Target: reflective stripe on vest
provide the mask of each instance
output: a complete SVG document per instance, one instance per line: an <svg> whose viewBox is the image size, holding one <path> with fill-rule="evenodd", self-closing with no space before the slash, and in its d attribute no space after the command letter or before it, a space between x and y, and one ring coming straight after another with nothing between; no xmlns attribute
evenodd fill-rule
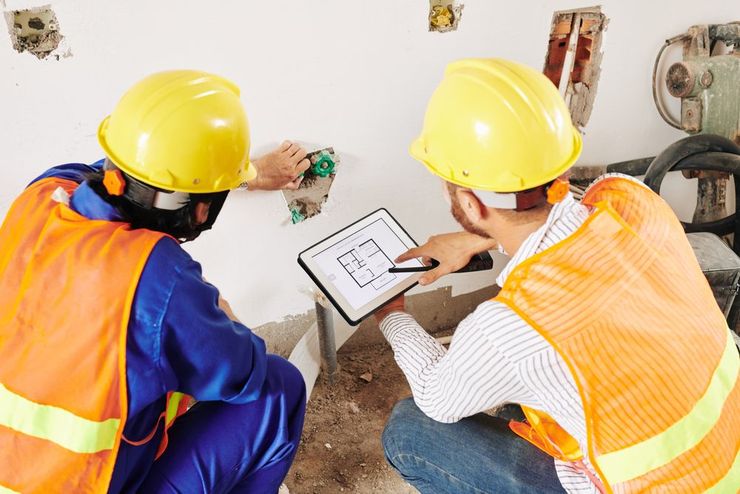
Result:
<svg viewBox="0 0 740 494"><path fill-rule="evenodd" d="M736 383L740 366L740 358L732 336L727 330L727 343L718 367L715 371L706 392L687 415L661 433L647 440L623 449L600 455L596 460L602 472L610 484L617 484L636 478L669 462L694 447L708 434L718 421L726 400Z"/></svg>
<svg viewBox="0 0 740 494"><path fill-rule="evenodd" d="M185 401L191 399L188 395L178 392L173 392L169 397L166 408L165 423L167 428L170 427L177 417L182 414L181 412L183 407L180 405L186 405Z"/></svg>
<svg viewBox="0 0 740 494"><path fill-rule="evenodd" d="M616 177L599 180L584 196L583 203L593 209L587 221L569 237L521 263L510 273L496 300L506 305L543 336L564 360L577 386L583 407L588 455L607 492L737 492L740 439L740 398L739 359L723 316L675 214L660 197L636 182ZM567 453L568 459L579 458L569 434L555 423L563 410L547 409L541 420L533 420L530 427L513 427L547 452Z"/></svg>
<svg viewBox="0 0 740 494"><path fill-rule="evenodd" d="M95 453L100 451L109 450L114 447L117 433L120 423L120 419L109 419L101 422L89 420L57 407L36 403L10 391L0 383L0 425L4 426L24 434L53 442L64 448L77 453Z"/></svg>

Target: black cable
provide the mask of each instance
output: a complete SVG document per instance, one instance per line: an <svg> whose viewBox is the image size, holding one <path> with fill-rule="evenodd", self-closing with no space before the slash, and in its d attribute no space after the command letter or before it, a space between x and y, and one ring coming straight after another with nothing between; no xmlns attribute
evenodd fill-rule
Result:
<svg viewBox="0 0 740 494"><path fill-rule="evenodd" d="M707 134L687 137L678 141L667 148L656 157L650 165L645 175L644 183L657 193L660 193L661 184L666 174L670 171L697 170L707 170L731 173L735 180L735 189L736 207L740 205L740 146L725 137ZM735 213L719 220L701 223L682 223L686 232L697 232L702 231L714 233L721 236L735 233L735 240L733 250L740 255L740 224Z"/></svg>
<svg viewBox="0 0 740 494"><path fill-rule="evenodd" d="M621 173L627 175L633 176L633 177L645 175L646 172L649 166L655 158L654 156L652 157L648 157L614 163L607 165L606 169L607 173Z"/></svg>

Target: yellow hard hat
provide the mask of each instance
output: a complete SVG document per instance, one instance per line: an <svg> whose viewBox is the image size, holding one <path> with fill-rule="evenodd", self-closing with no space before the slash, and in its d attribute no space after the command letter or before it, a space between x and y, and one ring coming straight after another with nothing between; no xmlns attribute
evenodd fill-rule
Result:
<svg viewBox="0 0 740 494"><path fill-rule="evenodd" d="M553 83L542 74L524 65L501 59L467 59L448 64L444 78L434 93L428 105L421 136L410 146L410 154L445 180L467 188L504 193L521 191L539 186L557 178L575 163L582 149L581 135L571 122L569 111Z"/></svg>
<svg viewBox="0 0 740 494"><path fill-rule="evenodd" d="M210 193L233 189L257 175L249 160L249 127L245 111L241 103L239 88L229 80L205 72L189 70L176 70L156 73L140 81L126 92L110 115L103 120L98 129L98 140L110 160L125 173L147 184L170 191L193 193Z"/></svg>

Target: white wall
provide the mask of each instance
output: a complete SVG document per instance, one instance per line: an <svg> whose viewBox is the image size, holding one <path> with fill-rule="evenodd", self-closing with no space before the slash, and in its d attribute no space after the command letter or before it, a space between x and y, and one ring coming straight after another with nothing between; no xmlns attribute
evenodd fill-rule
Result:
<svg viewBox="0 0 740 494"><path fill-rule="evenodd" d="M72 161L91 162L101 157L95 138L96 127L128 85L149 72L170 68L199 68L227 75L241 85L257 148L288 137L336 147L344 161L325 215L298 225L285 225L286 209L280 194L253 193L233 194L216 228L187 249L203 264L205 275L219 287L245 322L256 325L308 310L313 303L297 289L310 284L295 262L297 251L379 206L387 206L420 242L433 233L456 228L441 197L439 182L406 154L408 144L419 130L425 104L447 63L460 57L508 57L542 68L552 10L592 5L591 0L521 1L467 0L459 32L444 34L426 32L426 0L372 3L360 0L178 1L6 0L6 9L51 3L74 56L60 61L42 61L13 51L9 37L0 31L0 216L29 179L52 165ZM582 164L600 164L655 154L684 134L667 127L659 118L651 101L650 80L653 58L664 39L686 30L691 24L728 22L740 18L740 4L729 0L667 1L604 0L602 9L611 20L604 45L603 73L591 121L587 127ZM486 279L480 275L448 278L458 291L478 288ZM693 200L674 200L692 207Z"/></svg>

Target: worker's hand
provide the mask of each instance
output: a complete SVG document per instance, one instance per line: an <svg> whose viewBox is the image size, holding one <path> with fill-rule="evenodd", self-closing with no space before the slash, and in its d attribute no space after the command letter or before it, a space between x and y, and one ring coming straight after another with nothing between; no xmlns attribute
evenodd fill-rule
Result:
<svg viewBox="0 0 740 494"><path fill-rule="evenodd" d="M439 266L425 273L419 280L419 285L428 285L445 275L456 271L466 266L473 256L479 253L495 248L497 244L495 240L467 232L458 232L437 235L430 237L426 243L418 247L409 250L397 258L394 262L399 263L420 257L428 266L433 258L439 262Z"/></svg>
<svg viewBox="0 0 740 494"><path fill-rule="evenodd" d="M253 190L278 190L283 189L294 190L298 188L303 178L302 175L310 166L306 150L299 145L286 140L279 147L263 156L252 161L252 165L256 167L257 177L248 183L248 189Z"/></svg>
<svg viewBox="0 0 740 494"><path fill-rule="evenodd" d="M393 312L405 312L405 298L403 294L402 294L397 297L393 299L374 313L374 316L378 324L380 324L386 316Z"/></svg>

